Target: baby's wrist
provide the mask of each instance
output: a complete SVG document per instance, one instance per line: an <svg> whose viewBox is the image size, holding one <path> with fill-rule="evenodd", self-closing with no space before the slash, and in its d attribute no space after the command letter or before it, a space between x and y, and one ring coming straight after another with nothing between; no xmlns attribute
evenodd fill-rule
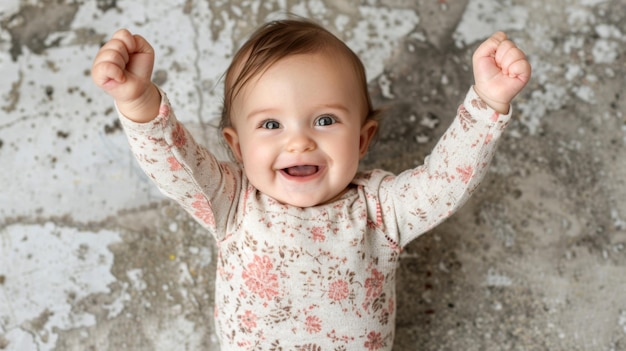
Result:
<svg viewBox="0 0 626 351"><path fill-rule="evenodd" d="M481 91L481 90L478 86L474 85L474 90L480 99L487 104L488 107L501 114L504 115L508 114L510 109L510 102L501 102L491 99Z"/></svg>
<svg viewBox="0 0 626 351"><path fill-rule="evenodd" d="M502 103L498 103L486 101L484 102L492 109L502 115L505 115L509 113L510 108L510 104L508 103L504 104Z"/></svg>
<svg viewBox="0 0 626 351"><path fill-rule="evenodd" d="M132 121L139 123L145 123L152 120L158 116L161 100L161 96L159 91L154 84L151 84L142 95L136 99L122 102L118 100L116 101L116 105L121 114Z"/></svg>

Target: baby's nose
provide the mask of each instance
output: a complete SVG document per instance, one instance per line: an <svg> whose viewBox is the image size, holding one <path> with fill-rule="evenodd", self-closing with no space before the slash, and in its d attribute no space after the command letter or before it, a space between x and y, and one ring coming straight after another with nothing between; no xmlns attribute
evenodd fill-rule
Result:
<svg viewBox="0 0 626 351"><path fill-rule="evenodd" d="M297 132L292 135L289 140L286 148L288 152L295 153L299 153L311 151L316 148L316 144L314 140L311 136L304 132Z"/></svg>

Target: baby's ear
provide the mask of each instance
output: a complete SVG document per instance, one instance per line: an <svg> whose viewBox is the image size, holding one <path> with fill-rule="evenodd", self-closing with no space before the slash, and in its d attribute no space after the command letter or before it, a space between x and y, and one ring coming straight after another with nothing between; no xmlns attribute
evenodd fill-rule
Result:
<svg viewBox="0 0 626 351"><path fill-rule="evenodd" d="M234 128L230 127L225 127L222 132L223 135L233 154L236 158L238 162L242 163L242 154L239 139L237 132Z"/></svg>
<svg viewBox="0 0 626 351"><path fill-rule="evenodd" d="M359 153L359 158L363 158L367 152L370 144L378 128L378 122L372 119L368 119L361 128L360 134Z"/></svg>

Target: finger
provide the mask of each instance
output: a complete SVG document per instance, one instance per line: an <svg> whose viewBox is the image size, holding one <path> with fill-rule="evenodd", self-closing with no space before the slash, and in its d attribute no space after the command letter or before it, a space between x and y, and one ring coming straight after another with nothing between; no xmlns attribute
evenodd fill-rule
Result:
<svg viewBox="0 0 626 351"><path fill-rule="evenodd" d="M482 43L476 50L474 54L474 58L489 57L494 57L497 49L501 42L505 41L507 37L505 33L501 32L496 32L489 38Z"/></svg>
<svg viewBox="0 0 626 351"><path fill-rule="evenodd" d="M129 54L142 53L148 54L152 54L154 51L151 45L142 36L137 34L133 34L126 29L119 29L113 36L111 40L112 41L116 40L124 44Z"/></svg>
<svg viewBox="0 0 626 351"><path fill-rule="evenodd" d="M525 84L530 80L531 72L531 67L529 62L525 58L515 61L509 65L509 76L515 78L519 79L521 81Z"/></svg>
<svg viewBox="0 0 626 351"><path fill-rule="evenodd" d="M110 39L106 44L102 46L95 58L94 62L105 60L110 60L115 55L119 56L122 60L121 61L121 65L123 68L129 60L129 53L125 43L118 39Z"/></svg>
<svg viewBox="0 0 626 351"><path fill-rule="evenodd" d="M135 44L135 50L126 68L135 75L144 79L149 80L151 79L152 71L154 63L154 51L151 45L140 35L134 35L133 37Z"/></svg>
<svg viewBox="0 0 626 351"><path fill-rule="evenodd" d="M92 78L96 85L103 88L107 88L111 86L112 82L117 83L123 83L125 79L124 71L117 65L109 62L98 62L92 69Z"/></svg>
<svg viewBox="0 0 626 351"><path fill-rule="evenodd" d="M101 80L107 80L112 79L121 83L125 80L124 71L129 59L127 52L118 48L113 44L108 44L99 51L94 61L94 74L106 75L107 73L112 72L112 75L103 77ZM105 70L95 70L99 67L106 67L110 65L115 66L116 70L109 68ZM118 44L122 46L124 44Z"/></svg>
<svg viewBox="0 0 626 351"><path fill-rule="evenodd" d="M129 56L125 51L121 51L114 49L109 49L107 48L100 51L96 57L95 62L109 62L118 65L122 69L124 69L126 65L129 60Z"/></svg>
<svg viewBox="0 0 626 351"><path fill-rule="evenodd" d="M510 40L509 41L508 39L501 42L500 43L496 49L495 55L495 59L496 61L501 67L505 65L505 63L510 57L512 50L516 49L517 48L515 44Z"/></svg>
<svg viewBox="0 0 626 351"><path fill-rule="evenodd" d="M510 70L513 63L520 61L526 61L526 57L524 53L520 49L513 45L513 46L509 48L501 55L500 59L496 58L496 61L502 69L504 75L510 75Z"/></svg>
<svg viewBox="0 0 626 351"><path fill-rule="evenodd" d="M154 54L154 51L152 47L147 40L140 35L136 34L133 37L135 53Z"/></svg>
<svg viewBox="0 0 626 351"><path fill-rule="evenodd" d="M131 53L135 51L135 41L132 33L126 29L120 29L114 33L112 37L109 41L110 42L117 42L123 44L126 49L129 53Z"/></svg>

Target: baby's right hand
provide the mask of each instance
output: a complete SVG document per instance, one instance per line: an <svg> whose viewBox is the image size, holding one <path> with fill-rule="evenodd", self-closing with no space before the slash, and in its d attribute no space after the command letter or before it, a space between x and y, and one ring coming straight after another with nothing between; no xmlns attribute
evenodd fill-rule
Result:
<svg viewBox="0 0 626 351"><path fill-rule="evenodd" d="M113 97L121 113L132 120L139 122L147 122L157 116L161 99L160 94L151 81L151 77L154 63L154 51L151 45L141 36L132 34L127 30L123 29L116 32L113 36L99 51L95 58L91 72L92 78L96 85Z"/></svg>

